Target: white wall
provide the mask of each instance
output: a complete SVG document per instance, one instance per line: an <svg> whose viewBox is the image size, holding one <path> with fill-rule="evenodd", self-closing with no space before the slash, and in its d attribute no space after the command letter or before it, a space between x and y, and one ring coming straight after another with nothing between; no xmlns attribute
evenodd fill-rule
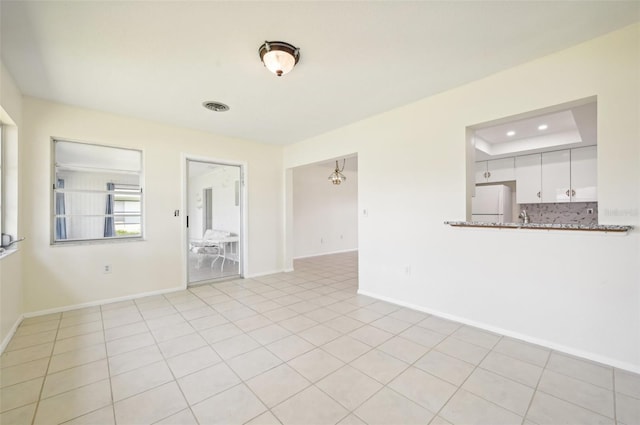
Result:
<svg viewBox="0 0 640 425"><path fill-rule="evenodd" d="M174 209L184 210L185 155L247 163L248 217L248 236L247 275L282 271L282 150L280 146L264 145L156 123L83 109L25 97L23 106L24 132L24 158L29 158L23 174L24 228L30 243L25 246L24 286L27 313L184 286L186 274L184 263L186 234L184 214L174 218ZM145 241L57 246L50 246L51 161L50 137L143 150L144 167L145 221ZM104 264L112 265L112 274L102 274Z"/></svg>
<svg viewBox="0 0 640 425"><path fill-rule="evenodd" d="M345 182L340 185L334 185L327 179L335 167L330 167L318 165L310 165L293 169L293 227L294 243L293 254L294 258L313 256L358 249L358 236L357 232L358 220L357 187L358 189L357 171L353 171L346 168L343 173L347 178ZM357 162L357 157L347 158L347 162Z"/></svg>
<svg viewBox="0 0 640 425"><path fill-rule="evenodd" d="M473 164L466 153L466 126L597 95L598 103L598 181L600 224L639 224L640 172L640 101L640 25L635 25L577 46L285 148L284 167L294 167L358 151L359 210L368 209L368 217L359 216L359 275L361 292L453 318L640 372L640 233L637 229L624 236L603 233L452 228L443 224L445 220L465 220ZM382 171L389 163L398 164L394 180ZM392 225L394 232L379 232ZM411 275L405 275L406 266L411 266Z"/></svg>
<svg viewBox="0 0 640 425"><path fill-rule="evenodd" d="M22 224L18 219L18 214L20 210L20 182L18 177L21 170L20 161L22 118L22 96L11 76L6 69L4 64L0 63L0 105L4 113L9 116L2 116L2 121L12 121L14 125L5 127L5 145L4 156L5 178L3 190L5 191L5 208L9 213L4 218L5 227L2 232L11 233L14 237L22 235ZM0 259L0 353L3 350L12 332L17 325L23 313L22 252L22 246L18 245L16 252Z"/></svg>

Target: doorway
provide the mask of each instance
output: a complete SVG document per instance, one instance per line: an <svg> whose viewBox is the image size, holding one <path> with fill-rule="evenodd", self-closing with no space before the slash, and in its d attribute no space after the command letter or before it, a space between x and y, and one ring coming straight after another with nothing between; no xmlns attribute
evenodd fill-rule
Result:
<svg viewBox="0 0 640 425"><path fill-rule="evenodd" d="M356 153L347 156L299 166L291 170L291 210L290 245L293 260L349 252L357 252L358 248L358 158ZM344 179L335 184L329 177L337 169Z"/></svg>
<svg viewBox="0 0 640 425"><path fill-rule="evenodd" d="M187 245L187 285L195 284L243 276L243 197L242 190L243 170L242 165L187 159L186 167L187 177Z"/></svg>

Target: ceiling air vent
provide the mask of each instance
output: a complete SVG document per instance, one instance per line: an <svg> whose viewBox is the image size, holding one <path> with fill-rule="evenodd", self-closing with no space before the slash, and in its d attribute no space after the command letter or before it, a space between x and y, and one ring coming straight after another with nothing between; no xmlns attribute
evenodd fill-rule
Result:
<svg viewBox="0 0 640 425"><path fill-rule="evenodd" d="M202 104L205 108L215 112L224 112L229 110L230 109L228 105L219 102L211 101L207 101Z"/></svg>

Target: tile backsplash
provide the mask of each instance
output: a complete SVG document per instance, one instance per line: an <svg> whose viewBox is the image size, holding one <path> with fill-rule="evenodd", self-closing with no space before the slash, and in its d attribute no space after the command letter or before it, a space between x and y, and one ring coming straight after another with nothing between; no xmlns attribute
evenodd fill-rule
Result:
<svg viewBox="0 0 640 425"><path fill-rule="evenodd" d="M576 202L574 203L554 203L522 204L519 205L519 211L526 210L531 223L568 224L598 224L598 202ZM518 222L521 221L516 214L513 221ZM593 210L593 214L587 214L589 209Z"/></svg>

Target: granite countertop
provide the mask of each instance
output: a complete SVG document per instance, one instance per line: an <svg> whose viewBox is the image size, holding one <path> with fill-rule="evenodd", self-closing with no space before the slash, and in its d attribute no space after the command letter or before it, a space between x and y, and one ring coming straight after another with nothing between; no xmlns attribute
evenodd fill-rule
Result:
<svg viewBox="0 0 640 425"><path fill-rule="evenodd" d="M615 225L580 224L565 224L523 223L492 223L478 222L456 221L445 221L444 224L457 227L472 227L495 228L522 229L553 230L593 231L604 232L627 232L633 229L633 226Z"/></svg>

